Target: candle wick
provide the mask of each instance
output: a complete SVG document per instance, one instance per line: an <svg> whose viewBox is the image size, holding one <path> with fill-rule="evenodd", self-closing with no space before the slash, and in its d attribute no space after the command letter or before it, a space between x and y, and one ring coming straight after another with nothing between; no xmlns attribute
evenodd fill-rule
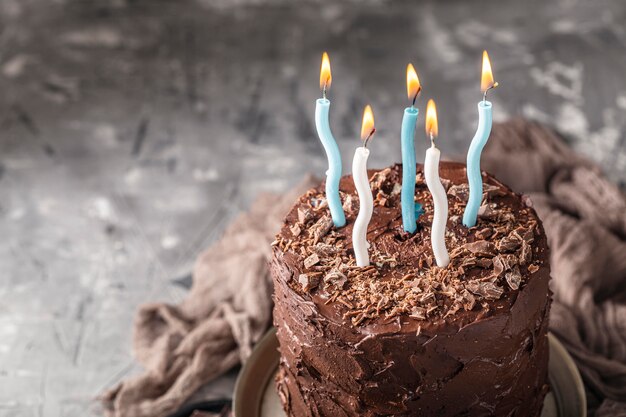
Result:
<svg viewBox="0 0 626 417"><path fill-rule="evenodd" d="M432 132L428 135L430 136L431 146L432 147L434 148L435 146L434 140L434 136Z"/></svg>
<svg viewBox="0 0 626 417"><path fill-rule="evenodd" d="M326 94L327 86L326 81L323 86L322 93L322 98L325 99L326 99Z"/></svg>
<svg viewBox="0 0 626 417"><path fill-rule="evenodd" d="M412 100L412 106L411 106L414 110L414 108L417 98L419 95L421 91L421 86L419 86Z"/></svg>
<svg viewBox="0 0 626 417"><path fill-rule="evenodd" d="M368 148L367 147L369 141L372 137L376 131L375 127L374 129L373 127L371 131L365 140L364 143L364 148Z"/></svg>
<svg viewBox="0 0 626 417"><path fill-rule="evenodd" d="M483 96L483 104L486 104L487 93L488 91L497 87L498 87L499 83L498 82L494 82L491 86L484 91Z"/></svg>

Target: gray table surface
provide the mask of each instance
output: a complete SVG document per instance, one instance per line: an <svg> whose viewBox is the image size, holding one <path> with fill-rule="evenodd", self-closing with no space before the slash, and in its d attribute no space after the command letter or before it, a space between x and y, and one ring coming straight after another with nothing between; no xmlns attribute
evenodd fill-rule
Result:
<svg viewBox="0 0 626 417"><path fill-rule="evenodd" d="M420 107L429 96L437 99L440 121L440 147L448 158L463 156L475 128L481 51L488 48L501 87L491 95L497 121L520 115L548 123L564 133L574 148L600 163L615 181L626 184L626 2L620 0L436 1L295 2L263 0L134 0L85 1L1 0L0 5L0 217L0 417L100 415L93 399L102 389L140 370L130 354L133 314L141 303L153 300L176 302L184 297L193 260L259 192L284 190L309 171L322 174L326 159L314 132L313 115L321 51L329 50L333 67L332 123L347 169L357 138L363 105L372 103L379 132L371 146L370 167L382 167L400 159L399 126L406 102L404 73L407 62L414 62L424 86ZM207 389L211 396L230 395L232 375ZM421 119L417 137L418 161L426 148Z"/></svg>

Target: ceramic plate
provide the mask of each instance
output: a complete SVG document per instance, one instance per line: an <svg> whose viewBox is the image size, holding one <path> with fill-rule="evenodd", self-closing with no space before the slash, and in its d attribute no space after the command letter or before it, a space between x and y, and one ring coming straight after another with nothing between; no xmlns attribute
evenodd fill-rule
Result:
<svg viewBox="0 0 626 417"><path fill-rule="evenodd" d="M235 417L285 417L273 380L279 363L278 342L276 335L276 330L272 328L257 345L251 356L239 374L236 384L233 403ZM549 380L551 387L551 391L546 397L541 417L586 417L586 401L584 387L579 373L572 359L562 345L553 335L549 334L550 355L549 370Z"/></svg>

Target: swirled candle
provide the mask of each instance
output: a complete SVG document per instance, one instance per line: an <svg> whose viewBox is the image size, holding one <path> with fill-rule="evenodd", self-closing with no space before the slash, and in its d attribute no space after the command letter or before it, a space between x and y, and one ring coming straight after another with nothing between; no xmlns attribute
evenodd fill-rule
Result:
<svg viewBox="0 0 626 417"><path fill-rule="evenodd" d="M364 142L363 146L356 149L353 160L352 169L352 176L359 199L359 211L353 227L352 238L353 248L357 266L364 267L369 265L369 244L367 240L367 231L373 212L373 197L367 172L367 162L370 152L367 148L368 143L375 131L373 114L369 105L365 109L363 117L363 121L361 133L361 138Z"/></svg>
<svg viewBox="0 0 626 417"><path fill-rule="evenodd" d="M480 164L481 153L489 137L492 125L492 104L488 101L480 101L478 105L479 121L477 130L470 145L467 155L467 173L469 188L469 196L463 217L463 224L467 227L472 227L476 225L478 211L482 200L483 187L482 186L482 178Z"/></svg>
<svg viewBox="0 0 626 417"><path fill-rule="evenodd" d="M326 181L325 188L326 198L333 222L336 227L343 227L346 222L339 192L339 188L342 171L342 161L338 145L332 134L329 123L329 113L330 101L326 97L326 91L330 87L332 79L330 68L330 64L327 53L324 51L320 75L320 87L324 96L316 101L315 118L315 122L317 133L326 153L328 162L328 169L326 172Z"/></svg>
<svg viewBox="0 0 626 417"><path fill-rule="evenodd" d="M415 202L416 162L414 142L414 132L419 111L415 106L415 102L421 89L420 83L415 70L412 64L408 64L407 69L407 94L412 103L410 107L405 108L401 128L401 145L403 174L402 178L401 201L403 228L407 233L414 233L417 227L416 218L418 212L421 211L421 205Z"/></svg>
<svg viewBox="0 0 626 417"><path fill-rule="evenodd" d="M482 69L481 78L481 90L483 93L483 100L478 103L478 108L479 120L478 127L469 147L467 155L467 166L466 166L469 188L469 195L468 200L463 217L463 224L467 227L472 227L476 225L478 212L482 199L483 190L480 163L482 151L489 137L492 126L492 104L486 98L488 90L497 87L498 83L494 81L491 66L487 52L483 51Z"/></svg>
<svg viewBox="0 0 626 417"><path fill-rule="evenodd" d="M431 243L433 252L436 262L439 267L446 267L449 263L450 259L445 242L445 234L448 215L448 206L447 195L439 176L439 169L440 151L436 148L434 140L438 133L438 128L435 102L432 99L428 101L426 116L426 132L431 142L431 146L427 151L425 156L424 171L425 180L433 199L434 212L431 230Z"/></svg>

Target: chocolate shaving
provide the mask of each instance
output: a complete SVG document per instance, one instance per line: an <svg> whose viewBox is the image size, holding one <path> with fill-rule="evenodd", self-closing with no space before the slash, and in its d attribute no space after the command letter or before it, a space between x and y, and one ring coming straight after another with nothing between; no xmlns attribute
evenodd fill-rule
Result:
<svg viewBox="0 0 626 417"><path fill-rule="evenodd" d="M461 306L461 304L457 302L456 302L451 305L446 313L443 317L445 318L452 315L456 314L456 312L460 310Z"/></svg>
<svg viewBox="0 0 626 417"><path fill-rule="evenodd" d="M476 266L477 266L484 269L489 268L492 266L493 262L491 259L485 258L480 258L476 259Z"/></svg>
<svg viewBox="0 0 626 417"><path fill-rule="evenodd" d="M413 318L415 318L419 320L425 320L426 318L426 311L424 308L420 307L414 307L412 311L410 312L409 316Z"/></svg>
<svg viewBox="0 0 626 417"><path fill-rule="evenodd" d="M334 246L327 244L321 243L319 243L312 247L312 251L322 258L326 258L336 254L338 252L338 248Z"/></svg>
<svg viewBox="0 0 626 417"><path fill-rule="evenodd" d="M531 262L532 258L532 249L531 247L526 241L522 241L522 248L520 252L519 259L519 260L521 264L527 264Z"/></svg>
<svg viewBox="0 0 626 417"><path fill-rule="evenodd" d="M291 231L294 236L295 237L299 236L302 230L299 223L297 223L290 227L290 229Z"/></svg>
<svg viewBox="0 0 626 417"><path fill-rule="evenodd" d="M519 227L514 231L521 236L524 241L529 244L533 242L534 240L534 225L530 226L532 227L526 228L523 227Z"/></svg>
<svg viewBox="0 0 626 417"><path fill-rule="evenodd" d="M299 222L304 225L306 225L309 221L313 219L313 214L310 210L299 207L297 211L298 217Z"/></svg>
<svg viewBox="0 0 626 417"><path fill-rule="evenodd" d="M370 183L373 190L379 190L383 189L383 185L385 182L391 170L390 168L386 168L380 171L379 171L372 176Z"/></svg>
<svg viewBox="0 0 626 417"><path fill-rule="evenodd" d="M320 197L312 198L310 201L311 206L318 210L327 207L328 204L326 198L322 196L318 196Z"/></svg>
<svg viewBox="0 0 626 417"><path fill-rule="evenodd" d="M333 223L331 217L326 215L322 217L309 229L316 243L328 233L332 227Z"/></svg>
<svg viewBox="0 0 626 417"><path fill-rule="evenodd" d="M352 195L347 195L347 196L344 201L342 206L344 210L345 211L349 213L356 211L357 207L357 203Z"/></svg>
<svg viewBox="0 0 626 417"><path fill-rule="evenodd" d="M464 289L460 294L462 298L463 302L463 307L466 311L470 311L474 308L476 300L475 299L474 295L471 293L466 289Z"/></svg>
<svg viewBox="0 0 626 417"><path fill-rule="evenodd" d="M496 196L504 196L507 194L499 187L494 185L488 184L483 184L483 195L485 195L489 198Z"/></svg>
<svg viewBox="0 0 626 417"><path fill-rule="evenodd" d="M532 199L527 195L525 194L521 196L522 202L526 207L528 207L532 208L533 206L533 204Z"/></svg>
<svg viewBox="0 0 626 417"><path fill-rule="evenodd" d="M474 294L482 297L489 300L495 300L499 299L502 295L504 291L502 288L491 282L482 282L474 280L467 283L466 286L467 290L468 290Z"/></svg>
<svg viewBox="0 0 626 417"><path fill-rule="evenodd" d="M324 276L324 282L326 291L331 287L333 287L338 290L338 289L342 289L345 285L347 281L347 277L343 273L336 269L333 269Z"/></svg>
<svg viewBox="0 0 626 417"><path fill-rule="evenodd" d="M494 269L493 267L493 272L496 277L500 277L505 271L505 266L504 261L501 256L497 256L492 259Z"/></svg>
<svg viewBox="0 0 626 417"><path fill-rule="evenodd" d="M378 311L386 309L390 305L391 301L389 297L385 295L383 295L382 298L380 298L376 306L376 308Z"/></svg>
<svg viewBox="0 0 626 417"><path fill-rule="evenodd" d="M317 254L318 253L314 253L312 254L304 260L304 265L306 269L308 269L320 262L320 260Z"/></svg>
<svg viewBox="0 0 626 417"><path fill-rule="evenodd" d="M511 271L506 273L505 276L507 282L509 286L512 290L518 290L522 279L522 277L518 266L516 264L511 270Z"/></svg>
<svg viewBox="0 0 626 417"><path fill-rule="evenodd" d="M456 247L451 251L449 255L451 259L453 259L457 258L466 253L467 253L467 250L463 247Z"/></svg>
<svg viewBox="0 0 626 417"><path fill-rule="evenodd" d="M498 244L498 250L502 252L512 252L518 249L522 244L523 239L517 232L513 231L507 236L501 239Z"/></svg>
<svg viewBox="0 0 626 417"><path fill-rule="evenodd" d="M492 236L493 232L493 229L489 228L484 228L478 231L477 231L475 235L478 239L485 240Z"/></svg>
<svg viewBox="0 0 626 417"><path fill-rule="evenodd" d="M314 288L316 288L319 284L319 275L300 274L298 280L302 287L303 291L307 292Z"/></svg>
<svg viewBox="0 0 626 417"><path fill-rule="evenodd" d="M529 265L528 268L527 268L530 273L534 273L538 271L539 270L539 266L532 264L533 265Z"/></svg>
<svg viewBox="0 0 626 417"><path fill-rule="evenodd" d="M458 185L453 185L448 188L447 193L452 196L458 198L459 200L466 201L469 197L469 186L466 184L460 184Z"/></svg>
<svg viewBox="0 0 626 417"><path fill-rule="evenodd" d="M478 213L478 217L489 220L496 220L498 216L498 213L489 205L484 204L479 207Z"/></svg>
<svg viewBox="0 0 626 417"><path fill-rule="evenodd" d="M496 248L494 244L490 242L482 240L484 241L479 241L467 243L462 247L477 256L488 257L492 257L496 255Z"/></svg>

